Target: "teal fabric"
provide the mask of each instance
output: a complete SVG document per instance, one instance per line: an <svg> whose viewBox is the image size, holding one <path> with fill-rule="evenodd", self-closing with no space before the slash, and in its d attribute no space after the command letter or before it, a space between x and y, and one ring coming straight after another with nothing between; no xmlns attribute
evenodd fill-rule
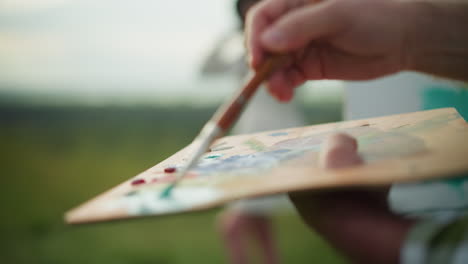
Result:
<svg viewBox="0 0 468 264"><path fill-rule="evenodd" d="M468 120L468 84L457 83L450 83L450 85L437 84L429 86L424 88L422 94L422 106L423 110L427 110L448 107L454 107L467 122ZM460 175L463 176L457 179L467 180L468 174L466 175ZM458 181L446 180L446 182L452 185Z"/></svg>
<svg viewBox="0 0 468 264"><path fill-rule="evenodd" d="M423 90L422 99L422 106L423 110L427 110L439 108L449 107L453 107L457 109L457 110L465 120L468 120L468 86L461 85L455 89L441 85L435 85L426 88Z"/></svg>

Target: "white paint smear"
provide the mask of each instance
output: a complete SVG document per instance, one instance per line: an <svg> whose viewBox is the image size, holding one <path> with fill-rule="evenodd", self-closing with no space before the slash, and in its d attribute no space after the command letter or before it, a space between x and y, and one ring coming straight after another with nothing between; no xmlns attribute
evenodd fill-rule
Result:
<svg viewBox="0 0 468 264"><path fill-rule="evenodd" d="M171 194L171 197L167 198L160 198L161 194L160 190L143 189L137 191L133 194L124 196L116 202L117 207L126 209L130 215L158 214L176 212L178 212L193 208L213 201L220 197L221 193L213 188L205 187L185 187L181 186L174 189Z"/></svg>

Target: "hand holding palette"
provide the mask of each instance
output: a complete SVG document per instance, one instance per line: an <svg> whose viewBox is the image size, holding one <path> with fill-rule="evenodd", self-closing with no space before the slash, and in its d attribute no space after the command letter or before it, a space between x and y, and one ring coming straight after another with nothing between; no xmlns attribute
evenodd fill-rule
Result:
<svg viewBox="0 0 468 264"><path fill-rule="evenodd" d="M193 146L188 146L162 162L92 200L66 213L66 222L73 224L87 223L193 211L216 207L237 199L262 196L302 190L310 190L356 186L366 186L389 185L393 183L453 177L468 171L468 125L453 108L433 110L364 120L352 121L226 137L219 139L212 145L211 149L177 186L168 198L161 198L160 194L176 177L178 170L184 166ZM332 170L318 169L318 155L322 144L329 135L340 132L354 136L358 140L359 152L366 164L355 167Z"/></svg>

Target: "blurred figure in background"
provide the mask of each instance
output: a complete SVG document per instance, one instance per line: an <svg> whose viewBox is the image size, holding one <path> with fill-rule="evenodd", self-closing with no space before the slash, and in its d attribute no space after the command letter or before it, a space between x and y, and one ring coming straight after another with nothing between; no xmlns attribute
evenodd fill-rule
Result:
<svg viewBox="0 0 468 264"><path fill-rule="evenodd" d="M248 239L253 239L257 241L265 263L278 263L279 259L272 230L271 215L276 208L284 209L290 204L285 195L273 197L240 201L233 203L219 215L217 223L226 245L231 263L248 263L249 246ZM203 76L218 75L233 75L238 82L236 86L241 87L250 69L246 61L243 33L245 19L248 9L258 2L258 0L236 0L236 10L240 24L240 28L220 39L211 53L206 60L202 70ZM280 104L268 93L265 87L261 87L257 92L233 129L233 134L241 134L292 127L303 126L305 122L302 115L295 104Z"/></svg>

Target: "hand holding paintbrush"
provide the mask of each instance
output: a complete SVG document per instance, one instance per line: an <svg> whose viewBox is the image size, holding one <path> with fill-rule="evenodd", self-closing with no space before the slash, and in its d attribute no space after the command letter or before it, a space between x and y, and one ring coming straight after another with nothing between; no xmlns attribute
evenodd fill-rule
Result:
<svg viewBox="0 0 468 264"><path fill-rule="evenodd" d="M252 64L256 70L254 74L248 81L245 86L236 93L232 98L219 108L212 118L203 128L192 144L194 150L187 164L178 174L176 180L163 190L161 197L168 198L172 190L185 175L188 171L194 167L199 159L208 149L215 140L223 135L232 127L239 117L243 110L262 82L268 79L273 72L286 64L288 60L289 55L278 55L264 54L260 55L257 48L257 53L254 53L254 63ZM256 38L249 37L248 43L252 44ZM307 0L309 4L318 2L321 0ZM277 54L287 54L287 52L280 52ZM252 31L248 35L252 35ZM262 57L262 62L259 62Z"/></svg>

